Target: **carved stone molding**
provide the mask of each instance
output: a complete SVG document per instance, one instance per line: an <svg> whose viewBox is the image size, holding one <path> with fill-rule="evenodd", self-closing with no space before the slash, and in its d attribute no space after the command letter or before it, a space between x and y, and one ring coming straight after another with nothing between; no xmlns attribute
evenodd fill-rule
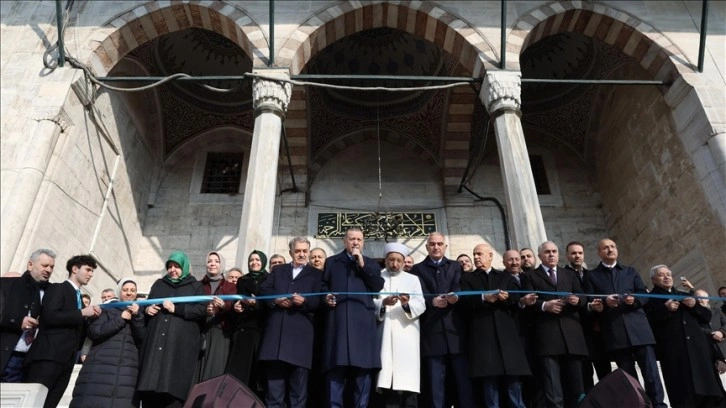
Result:
<svg viewBox="0 0 726 408"><path fill-rule="evenodd" d="M521 108L521 72L517 71L496 71L494 72L489 72L484 79L482 88L480 94L480 99L490 114L500 110L514 110L519 112Z"/></svg>
<svg viewBox="0 0 726 408"><path fill-rule="evenodd" d="M256 111L269 111L285 113L291 98L292 86L289 82L278 81L273 79L288 80L290 77L288 69L271 69L269 70L255 70L253 73L266 77L275 79L259 78L253 78L253 106Z"/></svg>

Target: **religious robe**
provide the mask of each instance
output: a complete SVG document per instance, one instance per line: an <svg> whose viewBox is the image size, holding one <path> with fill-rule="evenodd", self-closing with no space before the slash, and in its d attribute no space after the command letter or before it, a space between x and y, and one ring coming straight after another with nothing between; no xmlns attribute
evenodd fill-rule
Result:
<svg viewBox="0 0 726 408"><path fill-rule="evenodd" d="M390 272L384 269L381 274L385 282L381 292L392 292L410 294L409 309L407 313L398 301L394 306L383 306L383 299L390 295L380 295L378 299L374 300L378 316L378 320L382 322L381 351L381 357L382 367L378 376L377 387L418 393L420 389L420 329L419 316L425 312L426 308L419 279L415 276L406 272Z"/></svg>

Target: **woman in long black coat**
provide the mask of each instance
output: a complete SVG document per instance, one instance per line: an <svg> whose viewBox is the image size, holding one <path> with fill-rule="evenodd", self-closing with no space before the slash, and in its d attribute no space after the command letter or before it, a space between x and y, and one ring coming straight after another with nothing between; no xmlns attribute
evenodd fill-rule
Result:
<svg viewBox="0 0 726 408"><path fill-rule="evenodd" d="M226 372L234 376L264 399L264 381L262 377L261 368L257 363L257 359L266 312L263 302L257 302L253 299L237 301L234 306L235 314L231 348L227 364ZM266 279L268 274L265 268L267 264L267 257L263 252L256 250L248 256L248 273L237 280L237 293L249 297L259 295L259 287Z"/></svg>
<svg viewBox="0 0 726 408"><path fill-rule="evenodd" d="M124 308L108 308L89 326L87 334L93 343L76 381L70 406L74 408L86 408L107 407L111 408L138 407L138 399L136 395L136 386L139 363L139 347L143 339L144 331L144 317L139 312L139 306L135 303ZM119 283L119 297L121 302L134 302L137 296L137 285L131 278L124 278ZM109 303L119 301L114 298Z"/></svg>
<svg viewBox="0 0 726 408"><path fill-rule="evenodd" d="M196 370L201 341L200 328L206 316L206 303L176 303L168 299L158 304L147 306L145 310L147 327L141 353L142 358L137 387L144 407L181 407L191 388ZM204 294L201 283L190 274L190 267L187 255L182 252L173 252L166 263L167 274L152 285L148 299L157 299L186 296L200 296Z"/></svg>
<svg viewBox="0 0 726 408"><path fill-rule="evenodd" d="M224 374L229 354L231 341L231 320L234 316L232 301L224 301L217 297L221 295L233 295L237 294L236 286L226 280L224 275L225 263L223 256L215 250L207 254L207 271L201 282L205 295L214 295L213 300L207 304L206 311L208 316L202 334L204 338L201 357L196 382L202 382L214 377Z"/></svg>

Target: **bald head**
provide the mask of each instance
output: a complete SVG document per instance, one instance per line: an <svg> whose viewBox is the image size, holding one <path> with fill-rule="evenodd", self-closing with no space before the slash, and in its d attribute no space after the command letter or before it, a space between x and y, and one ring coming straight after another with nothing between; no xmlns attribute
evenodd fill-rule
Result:
<svg viewBox="0 0 726 408"><path fill-rule="evenodd" d="M473 251L473 255L474 267L477 269L490 270L493 258L493 250L490 245L486 243L476 245Z"/></svg>
<svg viewBox="0 0 726 408"><path fill-rule="evenodd" d="M704 290L700 289L696 289L693 293L695 297L701 297L706 298L710 295ZM697 302L703 306L708 308L710 305L709 299L697 299Z"/></svg>
<svg viewBox="0 0 726 408"><path fill-rule="evenodd" d="M503 255L503 263L506 271L514 275L518 274L522 271L521 266L521 257L518 251L514 250L507 250Z"/></svg>

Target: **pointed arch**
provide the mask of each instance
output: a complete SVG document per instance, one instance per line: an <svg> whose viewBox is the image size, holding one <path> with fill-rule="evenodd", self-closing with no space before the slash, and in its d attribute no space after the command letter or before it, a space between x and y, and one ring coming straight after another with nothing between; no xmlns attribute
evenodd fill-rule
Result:
<svg viewBox="0 0 726 408"><path fill-rule="evenodd" d="M487 69L496 68L498 57L490 43L471 25L463 19L440 7L433 2L405 2L405 4L379 3L362 5L360 1L347 0L336 4L321 11L311 17L294 31L279 50L276 61L279 66L289 66L293 75L300 73L308 61L327 46L351 34L373 28L386 27L400 30L420 37L437 45L447 52L457 56L462 66L470 72L473 77L483 76Z"/></svg>
<svg viewBox="0 0 726 408"><path fill-rule="evenodd" d="M664 34L638 18L616 8L595 2L567 1L558 1L546 4L523 15L513 24L507 40L507 52L509 69L519 69L519 57L527 47L545 37L566 32L575 32L602 41L619 49L625 54L634 58L655 80L672 81L682 73L693 72L694 66L677 46Z"/></svg>
<svg viewBox="0 0 726 408"><path fill-rule="evenodd" d="M207 2L198 1L184 2L162 2L150 1L114 17L96 31L84 48L84 55L80 56L83 62L91 66L95 73L101 76L106 75L121 58L137 47L153 39L169 33L193 27L205 29L219 33L241 47L253 61L253 67L265 67L268 59L268 40L258 24L243 10L223 1Z"/></svg>

